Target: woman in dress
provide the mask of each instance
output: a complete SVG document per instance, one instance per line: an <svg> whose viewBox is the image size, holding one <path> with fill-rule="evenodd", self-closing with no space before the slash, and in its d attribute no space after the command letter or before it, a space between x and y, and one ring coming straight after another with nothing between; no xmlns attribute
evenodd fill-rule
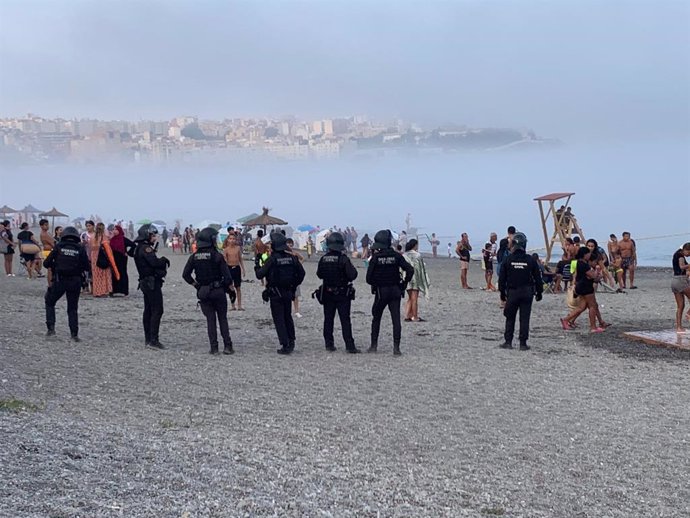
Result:
<svg viewBox="0 0 690 518"><path fill-rule="evenodd" d="M685 298L690 299L690 265L686 259L690 254L690 241L675 252L672 259L673 277L671 288L674 295L677 306L675 323L677 333L684 333L688 332L682 327L682 322L683 312L685 308ZM690 310L685 317L690 321Z"/></svg>
<svg viewBox="0 0 690 518"><path fill-rule="evenodd" d="M407 288L408 298L405 310L405 321L410 322L423 322L426 320L418 316L418 302L420 291L427 299L429 291L429 281L424 261L421 255L418 251L418 240L413 238L406 243L404 257L407 261L414 269L414 274Z"/></svg>
<svg viewBox="0 0 690 518"><path fill-rule="evenodd" d="M95 297L104 297L109 295L112 291L112 273L110 267L104 268L98 267L97 263L100 247L109 241L104 224L101 222L96 225L94 237L90 242L90 255L92 270L92 295Z"/></svg>
<svg viewBox="0 0 690 518"><path fill-rule="evenodd" d="M114 226L110 240L110 244L117 269L119 273L119 279L114 270L112 273L112 294L121 294L128 297L129 289L129 285L127 269L128 263L128 255L133 255L134 243L126 237L123 227L119 224Z"/></svg>

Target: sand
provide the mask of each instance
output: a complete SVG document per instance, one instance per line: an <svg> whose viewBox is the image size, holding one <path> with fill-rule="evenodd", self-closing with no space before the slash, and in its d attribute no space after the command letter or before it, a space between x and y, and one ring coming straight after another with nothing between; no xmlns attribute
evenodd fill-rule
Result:
<svg viewBox="0 0 690 518"><path fill-rule="evenodd" d="M499 350L503 325L497 294L460 290L456 260L427 260L433 289L431 299L419 303L425 323L403 323L402 357L393 357L390 319L384 321L378 354L346 355L336 323L337 352L326 353L321 334L321 307L307 295L317 286L314 261L307 262L301 320L297 319L297 351L289 358L276 355L277 339L257 282L243 284L246 312L230 312L231 332L237 353L233 356L209 356L204 321L191 288L180 279L185 257L176 256L164 288L165 306L161 335L168 351L145 349L140 322L143 300L133 280L129 299L82 299L80 304L81 344L70 342L64 299L58 303L57 338L46 341L43 304L44 280L0 277L0 307L3 316L0 340L0 402L32 405L23 410L0 409L0 516L44 517L109 516L345 516L674 517L690 515L690 410L690 353L652 347L620 337L627 330L672 328L675 309L668 270L644 270L637 278L639 289L623 295L600 294L604 318L616 324L604 334L592 336L585 329L563 332L557 318L565 314L564 295L547 295L534 307L529 352ZM361 266L352 323L358 347L368 346L371 299ZM479 287L483 271L473 262L469 284Z"/></svg>

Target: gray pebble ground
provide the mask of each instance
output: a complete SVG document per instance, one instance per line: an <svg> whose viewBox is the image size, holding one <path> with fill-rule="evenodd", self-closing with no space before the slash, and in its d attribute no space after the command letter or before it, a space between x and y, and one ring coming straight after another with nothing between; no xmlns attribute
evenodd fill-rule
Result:
<svg viewBox="0 0 690 518"><path fill-rule="evenodd" d="M320 307L306 295L316 287L315 263L309 261L295 355L280 357L268 307L261 303L258 283L244 284L247 311L230 313L235 356L210 357L202 314L195 307L194 290L179 279L185 258L176 257L164 289L166 308L162 326L167 352L145 349L139 323L143 302L133 280L129 299L81 300L82 344L69 342L64 299L58 306L58 336L48 342L44 337L43 280L0 278L0 401L20 400L36 406L22 411L0 410L0 517L204 517L208 516L419 517L690 517L690 353L649 347L620 338L622 330L672 328L674 307L668 271L641 271L637 290L624 295L600 295L604 317L616 324L604 334L590 337L583 317L582 330L563 332L557 318L565 314L563 295L547 295L535 307L530 352L499 350L503 321L496 294L459 290L457 261L427 260L433 285L432 299L420 303L426 323L403 323L403 357L393 358L390 319L385 321L378 355L351 355L323 350ZM368 346L371 298L361 270L353 317L358 346ZM479 287L481 269L473 263L469 280Z"/></svg>

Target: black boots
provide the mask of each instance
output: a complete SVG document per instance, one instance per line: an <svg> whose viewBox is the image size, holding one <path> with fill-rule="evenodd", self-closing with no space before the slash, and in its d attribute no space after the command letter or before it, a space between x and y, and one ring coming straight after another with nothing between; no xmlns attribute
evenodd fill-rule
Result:
<svg viewBox="0 0 690 518"><path fill-rule="evenodd" d="M346 348L347 352L353 354L361 353L361 350L356 347L353 345L350 346Z"/></svg>
<svg viewBox="0 0 690 518"><path fill-rule="evenodd" d="M336 351L338 349L332 344L327 344L325 347L326 350L332 352Z"/></svg>
<svg viewBox="0 0 690 518"><path fill-rule="evenodd" d="M48 328L48 329L46 333L46 337L56 336L54 335L56 334L54 328Z"/></svg>
<svg viewBox="0 0 690 518"><path fill-rule="evenodd" d="M231 355L234 354L234 350L232 344L232 343L229 344L224 346L223 354L227 355Z"/></svg>
<svg viewBox="0 0 690 518"><path fill-rule="evenodd" d="M399 356L402 354L400 348L400 344L398 343L394 343L394 346L393 353L395 356Z"/></svg>
<svg viewBox="0 0 690 518"><path fill-rule="evenodd" d="M151 340L148 344L149 347L160 350L165 350L166 348L160 341L156 340Z"/></svg>
<svg viewBox="0 0 690 518"><path fill-rule="evenodd" d="M499 347L503 349L512 349L513 347L511 342L507 341L506 341L499 346Z"/></svg>
<svg viewBox="0 0 690 518"><path fill-rule="evenodd" d="M377 351L377 342L372 342L370 346L367 350L367 353L376 353Z"/></svg>
<svg viewBox="0 0 690 518"><path fill-rule="evenodd" d="M76 343L82 342L81 341L81 340L77 334L72 334L71 336L71 340Z"/></svg>
<svg viewBox="0 0 690 518"><path fill-rule="evenodd" d="M526 341L521 341L520 344L519 349L522 351L530 350L530 348L527 344Z"/></svg>

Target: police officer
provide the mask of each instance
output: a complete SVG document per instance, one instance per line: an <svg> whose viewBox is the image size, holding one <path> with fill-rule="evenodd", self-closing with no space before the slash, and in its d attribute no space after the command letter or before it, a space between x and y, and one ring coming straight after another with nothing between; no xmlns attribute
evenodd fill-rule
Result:
<svg viewBox="0 0 690 518"><path fill-rule="evenodd" d="M229 332L227 313L227 304L226 291L232 289L233 285L231 274L226 262L216 248L217 230L207 227L200 231L197 238L197 251L189 257L183 272L183 279L197 289L197 295L203 313L207 320L207 328L210 345L210 354L219 354L216 320L218 323L224 344L223 354L234 354L233 346ZM193 272L196 278L191 277Z"/></svg>
<svg viewBox="0 0 690 518"><path fill-rule="evenodd" d="M76 228L68 226L63 231L60 241L50 253L44 262L44 266L52 272L52 281L45 295L46 320L47 328L47 336L55 336L55 308L57 301L66 293L68 319L72 340L76 342L81 341L78 335L78 304L82 286L83 275L90 270L90 262L85 250L81 244L80 235Z"/></svg>
<svg viewBox="0 0 690 518"><path fill-rule="evenodd" d="M515 326L516 315L519 309L520 315L520 330L519 334L520 350L529 350L527 343L529 335L529 325L533 296L538 301L542 300L543 283L539 266L535 260L526 253L527 239L524 233L516 232L512 239L511 253L505 257L499 274L499 288L501 301L505 302L504 315L506 319L504 338L505 342L499 346L505 349L511 349Z"/></svg>
<svg viewBox="0 0 690 518"><path fill-rule="evenodd" d="M157 258L155 244L158 234L156 227L150 224L146 224L139 228L137 237L135 241L136 245L134 259L139 275L139 285L144 297L143 323L145 338L145 344L156 349L166 349L159 339L159 331L160 323L164 310L163 305L162 286L170 261L165 257Z"/></svg>
<svg viewBox="0 0 690 518"><path fill-rule="evenodd" d="M254 267L258 279L266 279L267 283L264 299L268 298L275 327L281 347L277 352L281 354L290 354L295 348L295 332L294 323L291 312L292 302L295 296L295 290L303 281L305 272L297 257L287 252L286 236L278 232L273 232L270 237L272 253L261 267Z"/></svg>
<svg viewBox="0 0 690 518"><path fill-rule="evenodd" d="M372 286L372 291L375 295L372 311L373 317L371 331L371 345L367 352L373 353L377 351L379 333L382 314L386 307L390 309L393 325L394 355L400 355L401 328L400 313L400 302L404 292L414 273L414 268L396 251L391 247L392 243L390 230L382 230L376 233L372 247L373 255L369 263L366 278L366 282ZM401 280L401 268L405 273L404 280Z"/></svg>
<svg viewBox="0 0 690 518"><path fill-rule="evenodd" d="M358 273L347 255L343 253L346 249L343 235L338 232L333 232L328 236L326 243L328 251L320 260L317 269L317 277L323 280L321 289L320 301L323 305L324 313L324 320L323 333L326 350L335 351L333 331L336 310L339 316L346 348L349 353L360 353L361 351L356 347L352 333L350 314L351 308L351 302L354 298L354 288L351 283L357 278Z"/></svg>

